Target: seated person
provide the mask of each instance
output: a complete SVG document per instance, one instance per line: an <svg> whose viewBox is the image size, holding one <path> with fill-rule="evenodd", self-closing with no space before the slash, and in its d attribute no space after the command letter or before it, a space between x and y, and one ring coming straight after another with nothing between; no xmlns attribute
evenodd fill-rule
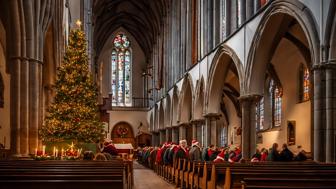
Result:
<svg viewBox="0 0 336 189"><path fill-rule="evenodd" d="M94 155L92 151L85 151L83 155L83 160L93 160L94 159Z"/></svg>
<svg viewBox="0 0 336 189"><path fill-rule="evenodd" d="M112 156L116 156L118 155L118 151L117 150L113 144L112 141L105 141L104 144L104 146L102 150L102 153L108 153L112 155Z"/></svg>
<svg viewBox="0 0 336 189"><path fill-rule="evenodd" d="M306 152L301 148L303 147L299 145L298 147L297 147L299 151L297 155L294 157L294 161L303 161L307 160L307 157Z"/></svg>
<svg viewBox="0 0 336 189"><path fill-rule="evenodd" d="M293 154L288 148L286 143L284 143L282 147L282 150L280 154L280 159L283 161L292 161L293 159L294 154L293 156Z"/></svg>
<svg viewBox="0 0 336 189"><path fill-rule="evenodd" d="M107 161L107 160L106 156L102 153L97 153L94 158L94 160L99 161Z"/></svg>

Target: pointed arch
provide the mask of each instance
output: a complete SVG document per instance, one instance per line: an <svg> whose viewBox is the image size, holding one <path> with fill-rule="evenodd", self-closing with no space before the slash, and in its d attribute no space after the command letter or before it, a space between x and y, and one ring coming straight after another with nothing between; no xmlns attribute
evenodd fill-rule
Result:
<svg viewBox="0 0 336 189"><path fill-rule="evenodd" d="M195 95L194 102L193 110L194 116L193 114L193 119L202 119L204 112L203 113L204 101L204 92L205 86L203 74L200 79L197 82Z"/></svg>
<svg viewBox="0 0 336 189"><path fill-rule="evenodd" d="M309 9L300 2L298 1L280 0L282 1L273 1L266 11L261 20L253 38L247 59L247 63L244 75L246 79L245 80L244 85L247 94L262 94L263 88L262 84L265 77L265 75L259 73L265 73L267 65L270 61L278 43L285 34L285 30L291 23L289 18L296 20L301 27L306 37L310 54L310 60L312 61L307 63L308 67L312 68L312 66L319 64L319 47L320 41L316 27L316 22ZM276 26L269 23L281 23ZM257 53L263 49L263 53ZM268 33L267 37L263 34Z"/></svg>
<svg viewBox="0 0 336 189"><path fill-rule="evenodd" d="M222 92L224 85L226 76L230 70L238 77L240 93L243 93L244 90L242 80L243 82L243 68L242 64L240 60L236 54L233 49L226 45L222 45L218 50L215 55L212 62L209 73L208 82L207 82L205 103L206 113L217 113L220 109L220 101L222 96Z"/></svg>
<svg viewBox="0 0 336 189"><path fill-rule="evenodd" d="M181 92L179 96L179 100L178 119L180 123L188 123L192 118L192 111L193 93L194 90L193 89L192 79L189 73L183 78L182 88Z"/></svg>

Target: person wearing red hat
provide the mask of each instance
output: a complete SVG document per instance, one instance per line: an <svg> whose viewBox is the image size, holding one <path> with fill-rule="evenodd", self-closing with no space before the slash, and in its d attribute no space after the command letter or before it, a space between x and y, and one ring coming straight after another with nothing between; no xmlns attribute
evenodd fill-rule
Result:
<svg viewBox="0 0 336 189"><path fill-rule="evenodd" d="M200 161L201 159L201 148L199 146L199 142L196 140L192 140L192 145L191 149L189 153L189 157L191 161Z"/></svg>
<svg viewBox="0 0 336 189"><path fill-rule="evenodd" d="M223 148L220 153L219 153L214 161L215 163L220 162L224 162L225 161L224 156L225 158L225 151Z"/></svg>

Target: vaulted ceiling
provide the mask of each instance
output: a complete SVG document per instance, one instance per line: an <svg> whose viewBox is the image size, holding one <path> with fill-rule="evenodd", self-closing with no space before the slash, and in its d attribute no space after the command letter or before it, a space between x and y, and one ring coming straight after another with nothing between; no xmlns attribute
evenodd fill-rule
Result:
<svg viewBox="0 0 336 189"><path fill-rule="evenodd" d="M94 34L93 38L95 51L98 57L106 41L114 31L121 27L128 31L136 39L146 56L149 56L156 39L160 31L167 8L166 0L94 0L93 5Z"/></svg>

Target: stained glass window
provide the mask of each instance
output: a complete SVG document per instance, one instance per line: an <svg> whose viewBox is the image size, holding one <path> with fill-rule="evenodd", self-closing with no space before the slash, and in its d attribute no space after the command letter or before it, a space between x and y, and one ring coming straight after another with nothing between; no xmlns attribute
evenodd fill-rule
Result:
<svg viewBox="0 0 336 189"><path fill-rule="evenodd" d="M259 130L263 130L264 128L264 98L263 96L257 104L256 109L256 129Z"/></svg>
<svg viewBox="0 0 336 189"><path fill-rule="evenodd" d="M309 91L310 93L310 79L309 81L310 74L308 68L304 68L303 72L302 76L303 74L303 99L301 100L306 101L308 101L310 98Z"/></svg>
<svg viewBox="0 0 336 189"><path fill-rule="evenodd" d="M119 106L131 106L131 59L130 42L125 34L119 34L113 39L114 50L112 51L111 62L112 74L111 79L112 101L112 105Z"/></svg>
<svg viewBox="0 0 336 189"><path fill-rule="evenodd" d="M281 118L282 110L281 112L282 106L282 92L279 87L280 86L277 86L273 79L270 82L270 87L269 89L270 97L271 103L270 101L272 113L272 118L273 126L275 126L276 127L281 125Z"/></svg>

